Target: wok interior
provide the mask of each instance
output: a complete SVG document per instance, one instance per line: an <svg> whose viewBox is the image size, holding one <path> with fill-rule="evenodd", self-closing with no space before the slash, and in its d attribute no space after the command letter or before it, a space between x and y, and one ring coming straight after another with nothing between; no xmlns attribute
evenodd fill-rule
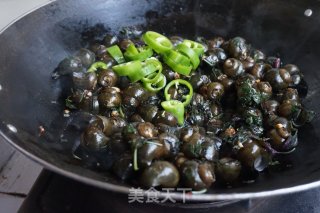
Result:
<svg viewBox="0 0 320 213"><path fill-rule="evenodd" d="M91 40L101 37L106 33L118 33L121 28L128 26L139 26L146 30L153 30L170 35L181 35L191 39L197 36L212 37L218 35L228 38L235 36L242 36L251 44L269 55L277 55L286 63L293 63L298 65L304 74L309 86L309 92L304 102L307 107L319 113L318 105L320 101L319 89L320 45L319 41L320 33L319 23L320 1L295 1L285 2L278 0L271 1L235 0L176 1L162 0L147 1L119 0L94 0L90 1L80 0L69 0L55 2L32 13L17 22L0 35L0 84L2 88L0 92L0 107L1 131L15 144L30 153L64 170L94 179L119 185L126 185L118 182L111 174L91 171L72 158L71 151L73 144L60 138L69 119L63 117L64 101L65 95L63 81L55 81L51 79L51 73L62 59L87 44ZM269 170L263 173L255 183L232 189L214 188L208 193L231 193L256 192L291 187L320 180L320 143L319 139L320 133L316 128L320 125L320 121L317 116L311 124L304 127L299 131L299 146L293 154L284 157L287 164L279 171ZM10 132L6 124L12 124L18 129L17 133ZM39 137L39 126L43 126L46 130L45 136ZM304 15L304 11L309 8L313 10L313 15L309 17Z"/></svg>

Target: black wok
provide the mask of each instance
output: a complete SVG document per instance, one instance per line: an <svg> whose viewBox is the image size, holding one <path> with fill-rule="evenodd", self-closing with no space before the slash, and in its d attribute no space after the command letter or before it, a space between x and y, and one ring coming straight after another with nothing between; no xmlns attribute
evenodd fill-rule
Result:
<svg viewBox="0 0 320 213"><path fill-rule="evenodd" d="M52 72L61 60L89 42L107 32L118 32L122 27L137 25L168 34L179 34L192 38L197 35L209 36L220 35L228 38L238 35L244 37L256 47L271 55L279 55L284 61L297 64L302 70L309 85L309 92L305 100L305 105L319 113L320 95L319 91L320 75L320 1L289 1L221 0L191 1L147 0L65 0L51 3L27 15L0 34L0 124L1 134L9 143L29 157L51 170L80 181L99 187L123 193L127 193L130 186L119 182L112 175L93 171L83 167L71 155L73 144L61 138L69 118L63 117L63 81L56 81L51 79ZM320 131L316 128L320 127L320 120L318 116L311 124L301 129L299 133L299 146L295 152L285 157L286 165L279 171L270 170L263 173L255 183L231 189L213 188L207 194L189 196L190 200L242 199L288 193L320 186ZM44 136L39 137L39 126L45 127L46 132ZM305 10L310 8L314 13L310 16L305 16ZM178 199L182 198L181 194L177 193L172 196Z"/></svg>

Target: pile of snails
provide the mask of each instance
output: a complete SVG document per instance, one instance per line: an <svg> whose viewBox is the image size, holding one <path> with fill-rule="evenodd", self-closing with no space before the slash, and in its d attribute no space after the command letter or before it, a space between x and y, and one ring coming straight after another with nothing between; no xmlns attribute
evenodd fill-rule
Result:
<svg viewBox="0 0 320 213"><path fill-rule="evenodd" d="M188 81L192 86L193 92L190 104L185 108L183 125L179 125L176 117L162 108L161 102L165 99L163 89L158 92L149 92L138 82L132 82L125 76L118 76L112 68L118 62L108 53L107 48L117 44L124 53L131 43L139 47L146 45L139 35L124 38L107 34L103 40L94 42L86 49L79 50L75 55L67 57L59 65L54 76L65 75L72 79L73 88L66 100L66 107L73 111L85 111L92 114L92 118L81 136L81 142L77 150L77 157L83 164L87 164L100 171L110 171L118 178L138 186L151 187L188 187L194 190L202 190L211 187L216 181L229 186L235 186L248 180L248 174L256 174L268 168L275 155L289 154L297 147L297 128L311 121L314 113L304 108L301 95L306 88L302 73L296 65L283 63L279 57L267 56L247 43L245 39L238 37L227 40L221 37L207 39L200 37L194 39L204 47L204 53L201 57L199 67L187 76L177 73L164 63L162 73L168 83L174 80L181 79ZM180 100L189 92L185 85L172 86L168 91L171 99ZM107 65L104 70L100 68L93 72L87 72L90 66L98 61ZM169 39L174 47L183 42L184 38L172 35ZM162 62L160 55L154 52L153 56Z"/></svg>

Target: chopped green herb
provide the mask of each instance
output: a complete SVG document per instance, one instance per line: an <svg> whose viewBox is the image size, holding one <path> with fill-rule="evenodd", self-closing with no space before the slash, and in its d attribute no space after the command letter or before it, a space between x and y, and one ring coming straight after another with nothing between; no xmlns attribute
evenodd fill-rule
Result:
<svg viewBox="0 0 320 213"><path fill-rule="evenodd" d="M241 105L246 106L251 106L256 105L261 103L262 99L261 93L254 88L249 79L247 79L241 84L240 88L240 92L239 101Z"/></svg>
<svg viewBox="0 0 320 213"><path fill-rule="evenodd" d="M66 99L65 100L65 104L67 108L72 109L77 109L77 107L76 107L71 99L71 96L70 96Z"/></svg>
<svg viewBox="0 0 320 213"><path fill-rule="evenodd" d="M119 109L120 116L123 118L125 118L125 115L122 109L122 106L120 106Z"/></svg>
<svg viewBox="0 0 320 213"><path fill-rule="evenodd" d="M124 132L127 133L136 134L137 132L136 128L131 124L129 124L124 128Z"/></svg>
<svg viewBox="0 0 320 213"><path fill-rule="evenodd" d="M246 129L242 127L238 129L237 129L235 134L234 135L230 137L230 136L224 138L222 139L228 143L232 144L234 146L238 146L239 143L242 143L246 141L250 138L252 134L251 135L250 131L246 130Z"/></svg>
<svg viewBox="0 0 320 213"><path fill-rule="evenodd" d="M198 143L194 144L190 144L190 150L192 154L196 157L199 157L200 153L202 149L202 147L201 143Z"/></svg>
<svg viewBox="0 0 320 213"><path fill-rule="evenodd" d="M269 164L271 166L279 165L280 163L280 162L276 160L274 161L270 161Z"/></svg>

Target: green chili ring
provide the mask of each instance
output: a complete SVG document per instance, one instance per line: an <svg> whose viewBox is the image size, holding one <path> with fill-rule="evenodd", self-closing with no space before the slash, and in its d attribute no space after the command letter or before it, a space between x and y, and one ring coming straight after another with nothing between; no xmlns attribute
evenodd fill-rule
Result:
<svg viewBox="0 0 320 213"><path fill-rule="evenodd" d="M131 61L133 62L129 62L122 64L114 66L111 68L120 76L127 76L133 73L138 72L142 69L142 63L139 61Z"/></svg>
<svg viewBox="0 0 320 213"><path fill-rule="evenodd" d="M99 69L108 69L108 65L105 63L100 61L98 62L93 63L87 71L88 72L95 72Z"/></svg>
<svg viewBox="0 0 320 213"><path fill-rule="evenodd" d="M143 64L142 62L143 68L142 67L143 78L139 80L141 80L145 77L148 76L153 73L157 71L162 72L162 66L161 62L158 59L154 58L151 58L147 59Z"/></svg>
<svg viewBox="0 0 320 213"><path fill-rule="evenodd" d="M123 54L120 49L118 45L114 45L112 46L108 48L107 47L107 52L116 60L118 64L125 63L125 60Z"/></svg>
<svg viewBox="0 0 320 213"><path fill-rule="evenodd" d="M151 92L157 92L164 88L166 85L166 77L162 74L160 72L160 77L158 78L156 82L152 83L143 82L143 84L144 88Z"/></svg>
<svg viewBox="0 0 320 213"><path fill-rule="evenodd" d="M190 48L187 46L183 44L179 44L177 47L177 50L188 57L190 59L191 63L193 66L193 70L194 70L199 66L200 62L200 60L198 54L191 48Z"/></svg>
<svg viewBox="0 0 320 213"><path fill-rule="evenodd" d="M170 50L165 53L164 53L163 57L167 59L171 59L174 63L180 64L184 66L189 66L191 63L190 59L186 56L181 53L174 50Z"/></svg>
<svg viewBox="0 0 320 213"><path fill-rule="evenodd" d="M173 45L170 40L166 37L156 32L151 31L147 31L142 37L143 41L149 46L156 52L159 53L157 54L163 53L173 48Z"/></svg>
<svg viewBox="0 0 320 213"><path fill-rule="evenodd" d="M161 63L158 59L154 58L149 58L144 62L150 66L154 66L155 72L145 75L145 77L140 80L145 83L153 83L157 82L161 75L162 71L163 68Z"/></svg>
<svg viewBox="0 0 320 213"><path fill-rule="evenodd" d="M158 78L159 79L161 75L161 71L159 70L155 72L150 74L140 80L144 83L153 83L158 82Z"/></svg>
<svg viewBox="0 0 320 213"><path fill-rule="evenodd" d="M180 74L187 76L189 75L193 67L191 66L193 65L185 66L181 64L176 63L173 61L168 57L164 57L163 59L166 64L174 71Z"/></svg>
<svg viewBox="0 0 320 213"><path fill-rule="evenodd" d="M117 65L112 67L113 70L120 76L128 76L131 82L136 82L153 73L157 71L158 70L162 71L162 66L160 62L156 59L154 58L149 58L151 59L147 59L144 63L140 61L133 61L122 64Z"/></svg>
<svg viewBox="0 0 320 213"><path fill-rule="evenodd" d="M160 71L161 73L163 68L161 63L157 58L153 57L150 57L152 58L148 58L145 62L147 64L152 64L155 68L156 69Z"/></svg>
<svg viewBox="0 0 320 213"><path fill-rule="evenodd" d="M152 49L148 46L142 47L137 49L134 44L130 44L125 53L124 52L124 56L127 60L131 61L136 60L143 61L149 58L153 55L153 53Z"/></svg>
<svg viewBox="0 0 320 213"><path fill-rule="evenodd" d="M181 83L181 85L185 85L189 89L189 93L188 95L184 95L183 97L185 100L186 101L182 102L184 106L187 106L191 101L193 94L193 88L191 84L187 81L182 79L176 79L167 84L166 88L165 86L164 94L166 101L170 101L171 99L170 94L168 92L170 88L171 87L175 85L177 88Z"/></svg>
<svg viewBox="0 0 320 213"><path fill-rule="evenodd" d="M201 44L197 42L189 40L185 40L181 43L192 49L199 55L197 56L200 56L204 54L204 46Z"/></svg>
<svg viewBox="0 0 320 213"><path fill-rule="evenodd" d="M176 100L171 100L169 101L165 101L161 103L161 105L165 111L169 112L170 113L175 117L176 117L179 125L183 125L184 123L184 118L185 108L184 104L180 101Z"/></svg>

